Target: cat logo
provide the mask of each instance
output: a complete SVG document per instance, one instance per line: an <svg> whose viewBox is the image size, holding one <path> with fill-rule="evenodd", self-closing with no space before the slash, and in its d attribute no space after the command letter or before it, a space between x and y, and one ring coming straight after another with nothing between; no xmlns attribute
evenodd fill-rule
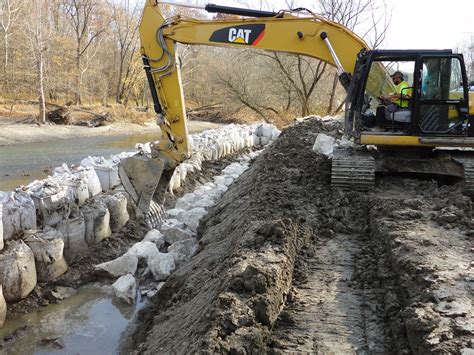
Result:
<svg viewBox="0 0 474 355"><path fill-rule="evenodd" d="M243 45L249 45L256 46L264 36L265 32L265 24L249 24L247 25L242 25L222 28L213 32L209 39L210 42L227 43Z"/></svg>
<svg viewBox="0 0 474 355"><path fill-rule="evenodd" d="M244 29L230 28L228 38L229 42L245 44L249 44L249 38L252 31L251 29Z"/></svg>

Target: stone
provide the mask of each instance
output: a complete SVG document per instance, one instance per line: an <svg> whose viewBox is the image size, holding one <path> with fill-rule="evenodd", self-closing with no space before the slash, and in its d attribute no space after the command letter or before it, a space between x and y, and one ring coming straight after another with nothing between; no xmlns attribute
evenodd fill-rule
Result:
<svg viewBox="0 0 474 355"><path fill-rule="evenodd" d="M151 229L153 230L148 231L143 240L144 241L149 241L155 244L158 249L162 248L164 245L166 241L165 236L159 231L155 229Z"/></svg>
<svg viewBox="0 0 474 355"><path fill-rule="evenodd" d="M160 281L166 280L170 276L171 272L175 269L175 259L173 254L167 253L160 253L155 255L154 255L148 259L148 266L155 280Z"/></svg>
<svg viewBox="0 0 474 355"><path fill-rule="evenodd" d="M72 287L56 286L54 288L47 292L45 296L51 301L62 300L63 300L70 297L75 294L78 291Z"/></svg>
<svg viewBox="0 0 474 355"><path fill-rule="evenodd" d="M177 264L181 262L189 259L196 253L198 244L197 240L193 238L190 238L185 240L177 242L168 247L168 252L174 256L175 261Z"/></svg>
<svg viewBox="0 0 474 355"><path fill-rule="evenodd" d="M129 254L125 254L111 261L96 265L94 268L97 273L105 275L109 277L115 278L129 274L134 275L137 269L138 261L138 257L135 255Z"/></svg>
<svg viewBox="0 0 474 355"><path fill-rule="evenodd" d="M183 228L177 227L170 227L172 228L163 229L162 227L162 232L164 235L165 241L169 244L173 244L180 241L194 237L194 234L190 231Z"/></svg>
<svg viewBox="0 0 474 355"><path fill-rule="evenodd" d="M139 261L143 260L147 262L150 256L154 255L159 254L159 251L157 247L153 242L149 241L143 241L135 243L129 250L128 250L126 254L130 255L134 255L138 257Z"/></svg>
<svg viewBox="0 0 474 355"><path fill-rule="evenodd" d="M135 302L136 292L136 279L130 274L126 274L128 275L121 276L112 286L115 296L122 299L129 304L133 304Z"/></svg>

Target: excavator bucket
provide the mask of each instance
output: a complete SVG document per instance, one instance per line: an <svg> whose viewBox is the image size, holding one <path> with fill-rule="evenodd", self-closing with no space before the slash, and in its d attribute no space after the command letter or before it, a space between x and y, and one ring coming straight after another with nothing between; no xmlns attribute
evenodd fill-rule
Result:
<svg viewBox="0 0 474 355"><path fill-rule="evenodd" d="M119 166L119 175L124 187L136 204L150 228L155 228L161 225L164 218L164 211L162 205L164 201L165 193L174 171L174 169L165 169L165 164L164 160L157 158L153 159L144 154L138 154L122 160Z"/></svg>

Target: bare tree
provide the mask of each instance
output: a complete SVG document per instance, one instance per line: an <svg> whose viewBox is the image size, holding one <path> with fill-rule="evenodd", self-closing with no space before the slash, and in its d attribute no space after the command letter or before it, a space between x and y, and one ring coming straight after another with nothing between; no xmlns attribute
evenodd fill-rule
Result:
<svg viewBox="0 0 474 355"><path fill-rule="evenodd" d="M333 21L341 24L351 30L357 33L361 33L361 37L367 40L372 48L377 48L384 41L391 18L386 3L374 0L319 0L319 6L321 15ZM327 110L327 114L335 114L341 110L344 105L342 100L335 109L334 105L338 86L338 78L337 73L333 70L333 83Z"/></svg>
<svg viewBox="0 0 474 355"><path fill-rule="evenodd" d="M30 11L28 12L28 16L25 20L25 27L27 31L27 36L29 40L29 46L30 52L34 60L34 64L36 68L37 92L39 105L38 124L44 124L46 120L45 89L45 73L46 53L47 53L51 35L50 28L48 21L49 9L47 0L30 0L29 5Z"/></svg>
<svg viewBox="0 0 474 355"><path fill-rule="evenodd" d="M0 24L3 31L4 43L4 63L5 69L8 65L9 61L9 39L12 33L12 29L15 23L17 23L19 17L21 13L21 10L23 5L23 1L19 0L0 0Z"/></svg>
<svg viewBox="0 0 474 355"><path fill-rule="evenodd" d="M3 68L5 81L5 90L9 90L9 84L10 80L8 68L9 66L9 61L10 51L9 40L12 34L13 30L15 26L18 22L24 2L23 0L0 0L0 23L3 34L4 54Z"/></svg>
<svg viewBox="0 0 474 355"><path fill-rule="evenodd" d="M82 93L84 76L88 69L91 61L97 53L100 46L100 42L102 35L107 29L109 19L102 9L101 3L97 0L65 0L64 5L67 17L75 35L75 60L76 72L75 103L79 105L82 101Z"/></svg>
<svg viewBox="0 0 474 355"><path fill-rule="evenodd" d="M138 32L139 16L141 8L136 0L132 2L129 0L123 0L119 2L115 1L110 2L112 31L118 46L118 71L116 89L116 96L115 98L117 103L123 103L126 94L125 93L132 80L131 76L133 73L132 66L134 58L137 53L138 45Z"/></svg>
<svg viewBox="0 0 474 355"><path fill-rule="evenodd" d="M288 87L295 92L301 108L301 116L307 116L311 113L310 100L326 69L327 63L300 55L286 55L286 60L284 60L282 55L275 52L270 53L260 53L260 55L265 56L275 61L280 75L284 77L287 83L286 87Z"/></svg>

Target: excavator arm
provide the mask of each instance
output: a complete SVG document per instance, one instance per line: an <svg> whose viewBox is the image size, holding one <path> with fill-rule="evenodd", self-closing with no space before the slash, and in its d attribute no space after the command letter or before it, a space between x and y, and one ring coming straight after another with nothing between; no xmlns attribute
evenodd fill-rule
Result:
<svg viewBox="0 0 474 355"><path fill-rule="evenodd" d="M140 24L141 52L148 81L162 135L160 140L152 146L151 160L143 155L129 158L122 162L120 172L125 187L131 194L141 211L149 213L154 200L161 203L169 181L177 164L190 157L191 153L188 138L185 107L180 74L180 65L175 49L176 43L267 50L304 55L324 61L336 67L342 83L347 88L359 51L369 48L363 40L343 26L316 15L309 17L298 17L289 12L274 13L207 5L207 10L255 17L212 20L201 20L180 16L165 19L157 2L153 0L147 0Z"/></svg>

